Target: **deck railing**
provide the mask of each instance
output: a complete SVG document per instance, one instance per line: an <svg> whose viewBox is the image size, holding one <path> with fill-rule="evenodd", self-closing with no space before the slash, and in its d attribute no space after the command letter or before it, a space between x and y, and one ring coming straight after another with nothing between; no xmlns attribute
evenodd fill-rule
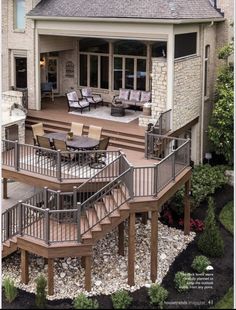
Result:
<svg viewBox="0 0 236 310"><path fill-rule="evenodd" d="M88 179L95 175L99 168L99 166L95 167L91 165L95 161L103 160L107 166L114 161L120 155L119 151L90 150L88 151L58 151L27 144L20 144L16 141L2 140L2 165L14 168L17 171L26 171L31 173L35 173L49 177L56 178L60 181L67 179Z"/></svg>
<svg viewBox="0 0 236 310"><path fill-rule="evenodd" d="M111 162L97 172L80 186L74 188L73 192L66 192L56 191L45 188L28 199L21 201L16 205L2 213L2 243L17 234L30 236L42 240L48 244L56 242L65 242L70 241L81 242L81 237L121 206L134 197L157 196L170 182L175 181L176 177L190 164L190 140L185 140L160 136L156 138L166 139L166 156L159 162L153 165L137 167L132 167L124 154L120 152L118 156ZM96 210L95 216L88 214ZM99 207L102 202L106 207ZM83 220L88 216L89 221Z"/></svg>

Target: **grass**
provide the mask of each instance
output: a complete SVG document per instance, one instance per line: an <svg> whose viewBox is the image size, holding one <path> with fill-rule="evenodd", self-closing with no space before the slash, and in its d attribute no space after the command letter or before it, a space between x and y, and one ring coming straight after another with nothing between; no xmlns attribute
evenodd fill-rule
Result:
<svg viewBox="0 0 236 310"><path fill-rule="evenodd" d="M234 234L234 204L232 200L231 202L227 203L222 210L220 214L219 218L221 222L226 229L233 234Z"/></svg>
<svg viewBox="0 0 236 310"><path fill-rule="evenodd" d="M231 287L224 297L215 305L214 309L234 309L234 300L233 287Z"/></svg>

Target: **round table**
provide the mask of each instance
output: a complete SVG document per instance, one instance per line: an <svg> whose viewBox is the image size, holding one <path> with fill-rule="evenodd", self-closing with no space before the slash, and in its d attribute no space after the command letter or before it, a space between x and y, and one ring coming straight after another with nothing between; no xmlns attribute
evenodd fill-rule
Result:
<svg viewBox="0 0 236 310"><path fill-rule="evenodd" d="M73 140L68 140L67 138L67 134L65 133L48 133L44 135L44 136L52 140L52 139L56 139L66 141L67 146L71 148L78 149L82 149L84 150L89 149L93 149L97 147L99 143L99 140L97 140L90 138L86 136L78 136L74 135L73 138Z"/></svg>

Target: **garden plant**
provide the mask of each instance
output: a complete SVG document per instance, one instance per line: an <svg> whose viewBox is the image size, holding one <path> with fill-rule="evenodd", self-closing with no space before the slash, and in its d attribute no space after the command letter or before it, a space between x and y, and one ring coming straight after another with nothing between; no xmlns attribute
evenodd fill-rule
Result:
<svg viewBox="0 0 236 310"><path fill-rule="evenodd" d="M99 304L98 304L97 300L94 300L94 301L86 296L85 294L81 293L74 299L73 304L74 308L77 309L97 309L99 308Z"/></svg>
<svg viewBox="0 0 236 310"><path fill-rule="evenodd" d="M4 295L8 303L12 303L15 299L17 297L18 291L17 293L17 288L15 286L14 281L9 278L5 278L3 281Z"/></svg>
<svg viewBox="0 0 236 310"><path fill-rule="evenodd" d="M200 255L201 256L196 256L191 266L193 269L199 273L204 273L206 269L211 263L210 261L206 256Z"/></svg>
<svg viewBox="0 0 236 310"><path fill-rule="evenodd" d="M176 289L180 292L184 292L190 289L191 274L190 273L186 273L182 271L176 272L174 280Z"/></svg>
<svg viewBox="0 0 236 310"><path fill-rule="evenodd" d="M46 292L47 282L44 276L42 275L41 275L35 280L36 284L36 299L35 301L37 308L42 309L44 309L46 306Z"/></svg>
<svg viewBox="0 0 236 310"><path fill-rule="evenodd" d="M150 298L151 302L151 304L158 306L161 309L163 309L165 300L167 299L168 295L168 291L161 286L162 285L156 284L152 284L150 288L148 290L148 294Z"/></svg>
<svg viewBox="0 0 236 310"><path fill-rule="evenodd" d="M127 291L123 290L120 290L116 292L111 296L114 309L127 309L130 305L132 302L132 298Z"/></svg>

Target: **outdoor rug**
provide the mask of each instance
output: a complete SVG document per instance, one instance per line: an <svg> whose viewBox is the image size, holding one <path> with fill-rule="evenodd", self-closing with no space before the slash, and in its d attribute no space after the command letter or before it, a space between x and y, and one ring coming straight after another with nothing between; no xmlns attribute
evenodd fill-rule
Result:
<svg viewBox="0 0 236 310"><path fill-rule="evenodd" d="M73 114L75 115L89 117L102 119L119 122L126 123L127 123L131 122L139 117L142 113L142 111L136 111L128 109L125 110L125 116L120 117L112 116L111 113L111 107L104 106L100 107L100 106L95 109L92 107L90 111L86 110L83 110L83 112L81 115L80 111L77 112L73 111L68 113Z"/></svg>

